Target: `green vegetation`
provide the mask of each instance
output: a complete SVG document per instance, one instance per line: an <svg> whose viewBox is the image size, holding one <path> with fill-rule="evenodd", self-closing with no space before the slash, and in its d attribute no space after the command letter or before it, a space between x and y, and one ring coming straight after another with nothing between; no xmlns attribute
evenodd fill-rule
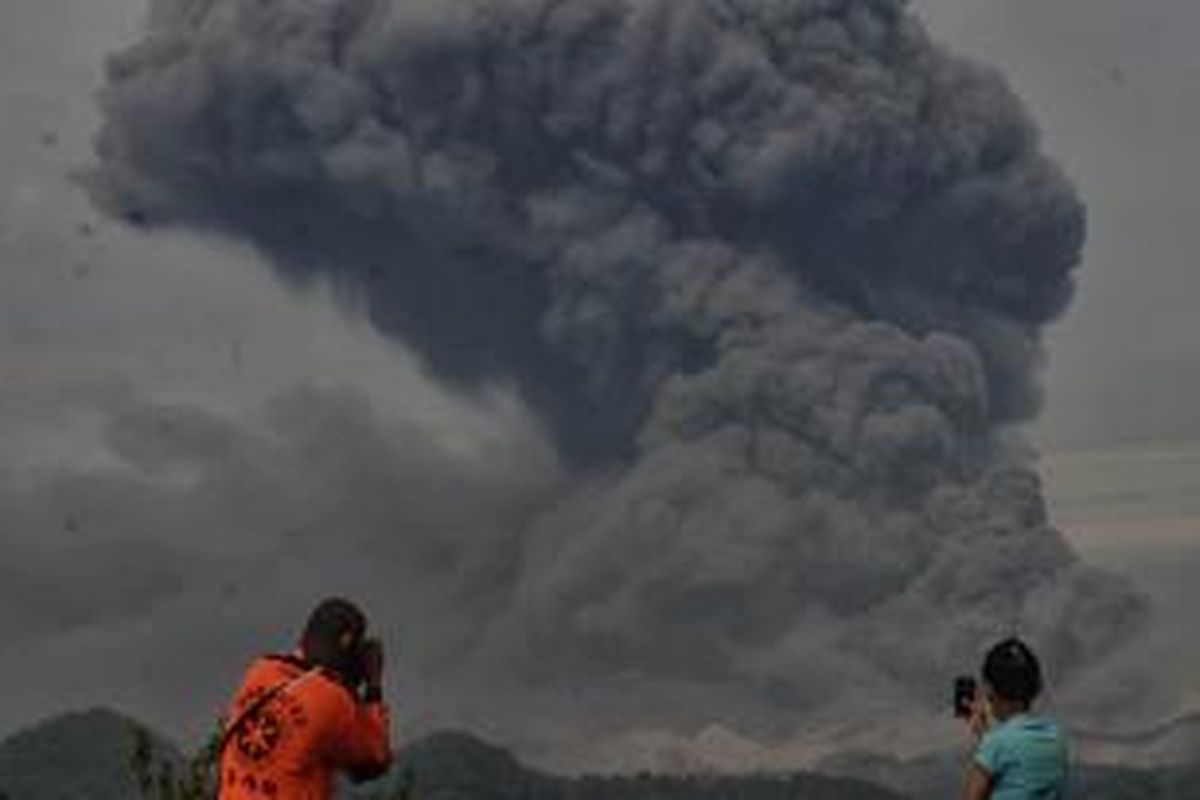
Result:
<svg viewBox="0 0 1200 800"><path fill-rule="evenodd" d="M219 738L215 733L198 753L183 762L173 750L164 750L149 730L138 724L132 724L128 733L127 766L138 791L137 800L211 800L215 795L216 752Z"/></svg>

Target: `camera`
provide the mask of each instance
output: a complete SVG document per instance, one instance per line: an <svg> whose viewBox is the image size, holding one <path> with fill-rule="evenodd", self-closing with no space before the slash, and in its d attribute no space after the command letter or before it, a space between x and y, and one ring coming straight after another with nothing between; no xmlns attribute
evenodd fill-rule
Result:
<svg viewBox="0 0 1200 800"><path fill-rule="evenodd" d="M953 699L953 710L956 718L969 718L972 714L978 691L978 685L976 679L971 676L959 676L954 680Z"/></svg>
<svg viewBox="0 0 1200 800"><path fill-rule="evenodd" d="M360 640L349 655L342 675L348 685L356 689L364 685L370 676L371 665L379 660L382 650L382 643L376 638L368 637Z"/></svg>

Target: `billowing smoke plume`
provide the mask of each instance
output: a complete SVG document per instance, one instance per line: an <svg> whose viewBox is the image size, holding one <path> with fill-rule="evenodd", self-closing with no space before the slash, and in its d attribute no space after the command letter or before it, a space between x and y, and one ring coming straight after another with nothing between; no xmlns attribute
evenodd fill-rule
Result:
<svg viewBox="0 0 1200 800"><path fill-rule="evenodd" d="M155 0L146 38L110 61L92 190L103 206L140 224L203 228L256 243L290 282L331 281L378 326L421 353L433 373L463 391L510 380L553 433L573 477L555 500L486 542L447 535L441 569L425 576L453 597L488 597L457 606L475 632L458 644L458 664L503 683L547 690L609 687L584 725L701 722L721 713L762 720L820 708L877 680L936 693L949 672L973 666L983 643L1015 629L1034 637L1061 676L1109 651L1138 626L1143 605L1123 584L1081 565L1047 519L1037 479L1006 437L1037 411L1041 329L1067 306L1084 233L1084 208L1063 176L1038 150L1035 130L999 76L935 48L900 0Z"/></svg>

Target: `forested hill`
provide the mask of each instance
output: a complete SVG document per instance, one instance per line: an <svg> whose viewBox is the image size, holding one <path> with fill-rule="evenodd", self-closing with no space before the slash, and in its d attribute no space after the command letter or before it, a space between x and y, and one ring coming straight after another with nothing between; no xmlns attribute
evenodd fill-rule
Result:
<svg viewBox="0 0 1200 800"><path fill-rule="evenodd" d="M929 800L957 796L958 761L947 756L902 763L877 757L845 757L829 767L844 777L810 773L732 776L637 776L568 778L528 769L509 753L464 733L441 733L412 743L398 754L395 766L388 777L346 793L357 800ZM0 800L140 800L141 795L129 770L137 722L103 708L53 718L0 741ZM1076 766L1070 800L1196 800L1200 776L1200 760L1189 765L1154 771ZM163 737L152 736L156 763L183 761L175 748Z"/></svg>
<svg viewBox="0 0 1200 800"><path fill-rule="evenodd" d="M93 709L56 717L17 733L0 743L0 797L4 800L134 800L138 795L129 767L136 723L127 717L105 709ZM178 763L181 759L176 750L164 739L159 737L153 742L159 758Z"/></svg>
<svg viewBox="0 0 1200 800"><path fill-rule="evenodd" d="M511 754L464 733L444 733L414 742L399 753L390 776L347 793L360 800L403 798L421 800L902 800L903 796L859 781L813 775L705 778L641 776L616 778L568 778L546 774L523 767ZM4 800L136 800L141 797L129 767L138 723L112 711L97 709L53 718L14 735L0 743L0 797ZM179 752L162 737L154 736L155 759L181 764Z"/></svg>

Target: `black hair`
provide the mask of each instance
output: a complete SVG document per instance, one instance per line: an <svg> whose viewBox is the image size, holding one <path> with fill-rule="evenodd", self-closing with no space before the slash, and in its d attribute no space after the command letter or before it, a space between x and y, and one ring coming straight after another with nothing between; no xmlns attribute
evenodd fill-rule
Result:
<svg viewBox="0 0 1200 800"><path fill-rule="evenodd" d="M349 680L355 675L359 665L359 646L365 634L367 625L366 615L353 603L338 596L321 601L312 611L304 628L301 639L301 648L306 659L312 663L330 669Z"/></svg>
<svg viewBox="0 0 1200 800"><path fill-rule="evenodd" d="M999 642L989 650L984 660L983 678L999 698L1029 705L1040 694L1042 687L1041 667L1033 651L1020 639L1013 637Z"/></svg>

